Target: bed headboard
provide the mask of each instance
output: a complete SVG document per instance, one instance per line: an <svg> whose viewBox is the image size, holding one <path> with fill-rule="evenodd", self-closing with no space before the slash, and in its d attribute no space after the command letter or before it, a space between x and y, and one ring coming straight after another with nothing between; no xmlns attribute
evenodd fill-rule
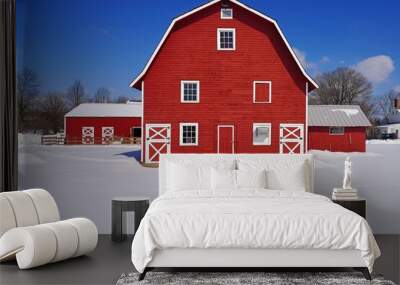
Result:
<svg viewBox="0 0 400 285"><path fill-rule="evenodd" d="M306 164L306 174L305 172L308 187L306 188L307 192L314 192L314 160L312 154L287 155L283 154L163 154L160 155L159 168L159 195L161 195L167 191L167 186L168 165L170 162L177 161L184 162L186 161L191 164L204 164L208 165L220 160L231 161L236 167L236 161L243 159L249 159L266 160L273 163L279 163L279 161L296 160L304 161Z"/></svg>

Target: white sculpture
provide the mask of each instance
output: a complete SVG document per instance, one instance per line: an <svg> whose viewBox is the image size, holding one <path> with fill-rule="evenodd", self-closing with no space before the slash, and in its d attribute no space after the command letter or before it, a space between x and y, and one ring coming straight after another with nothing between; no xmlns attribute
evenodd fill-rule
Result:
<svg viewBox="0 0 400 285"><path fill-rule="evenodd" d="M351 159L350 157L346 157L345 163L344 166L344 174L343 185L343 189L347 190L351 190L352 188L351 184L352 182L352 164Z"/></svg>

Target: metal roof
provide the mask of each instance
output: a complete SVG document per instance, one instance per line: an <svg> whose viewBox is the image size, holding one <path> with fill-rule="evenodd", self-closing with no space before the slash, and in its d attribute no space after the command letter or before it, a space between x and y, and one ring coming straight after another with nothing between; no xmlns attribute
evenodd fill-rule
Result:
<svg viewBox="0 0 400 285"><path fill-rule="evenodd" d="M358 105L309 105L308 124L310 126L323 126L327 127L331 126L336 127L367 127L372 125L364 113Z"/></svg>
<svg viewBox="0 0 400 285"><path fill-rule="evenodd" d="M142 117L142 102L130 102L125 104L107 103L102 104L100 103L85 103L81 104L66 114L65 117Z"/></svg>

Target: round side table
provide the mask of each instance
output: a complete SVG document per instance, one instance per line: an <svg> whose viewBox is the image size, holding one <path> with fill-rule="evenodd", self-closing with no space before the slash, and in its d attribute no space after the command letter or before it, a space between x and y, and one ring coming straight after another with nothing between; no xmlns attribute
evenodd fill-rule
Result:
<svg viewBox="0 0 400 285"><path fill-rule="evenodd" d="M126 239L126 234L123 233L124 224L127 224L123 214L124 212L133 211L135 214L135 234L139 226L140 222L144 216L149 206L150 202L150 197L131 196L133 197L116 197L112 199L112 241L120 242Z"/></svg>

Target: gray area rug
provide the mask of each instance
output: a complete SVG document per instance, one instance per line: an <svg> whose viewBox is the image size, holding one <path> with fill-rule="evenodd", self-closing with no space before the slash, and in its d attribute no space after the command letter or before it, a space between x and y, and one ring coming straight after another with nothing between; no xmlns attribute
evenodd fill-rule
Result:
<svg viewBox="0 0 400 285"><path fill-rule="evenodd" d="M195 284L231 285L248 284L286 285L309 284L348 285L352 284L385 285L395 285L395 283L383 279L383 277L378 275L373 275L373 281L366 280L361 273L355 272L322 272L318 273L300 272L290 272L286 273L282 272L276 273L249 272L245 273L219 272L214 273L200 272L148 272L144 280L138 282L138 273L134 273L122 274L116 285L137 285L155 284L159 285L170 284L174 285Z"/></svg>

